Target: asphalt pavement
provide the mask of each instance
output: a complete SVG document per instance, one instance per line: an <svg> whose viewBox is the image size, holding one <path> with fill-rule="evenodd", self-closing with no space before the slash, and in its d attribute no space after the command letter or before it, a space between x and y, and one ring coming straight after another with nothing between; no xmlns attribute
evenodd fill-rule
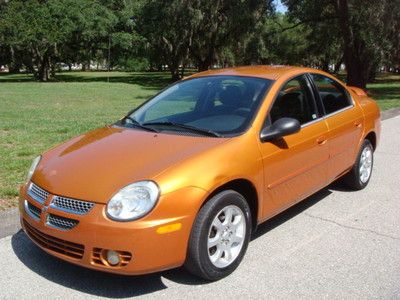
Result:
<svg viewBox="0 0 400 300"><path fill-rule="evenodd" d="M165 299L225 299L229 297L237 299L329 299L400 299L400 116L383 121L381 142L375 154L375 165L370 183L364 191L355 192L349 191L337 184L332 185L262 225L250 244L246 255L240 267L230 276L218 282L208 283L194 278L182 269L177 269L145 276L125 277L93 271L72 265L47 255L32 243L21 231L0 239L0 299L52 299L131 298L135 297Z"/></svg>

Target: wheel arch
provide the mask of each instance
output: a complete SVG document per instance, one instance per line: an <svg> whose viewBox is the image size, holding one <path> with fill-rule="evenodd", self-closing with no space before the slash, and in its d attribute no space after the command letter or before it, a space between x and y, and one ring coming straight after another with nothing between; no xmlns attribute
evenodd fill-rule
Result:
<svg viewBox="0 0 400 300"><path fill-rule="evenodd" d="M366 139L370 141L373 147L374 152L375 151L377 146L377 137L375 132L374 131L370 131L365 137L364 139Z"/></svg>
<svg viewBox="0 0 400 300"><path fill-rule="evenodd" d="M252 233L256 230L258 222L259 199L258 198L257 190L254 185L250 180L242 178L238 178L227 182L221 185L215 189L207 196L206 200L202 203L202 207L215 195L225 190L233 190L239 193L244 197L250 208L252 221Z"/></svg>

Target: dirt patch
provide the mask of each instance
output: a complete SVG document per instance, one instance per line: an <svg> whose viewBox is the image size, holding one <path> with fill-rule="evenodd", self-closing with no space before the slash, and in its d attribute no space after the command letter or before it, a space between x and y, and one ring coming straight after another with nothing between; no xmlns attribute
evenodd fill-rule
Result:
<svg viewBox="0 0 400 300"><path fill-rule="evenodd" d="M11 200L6 200L0 199L0 211L4 211L5 210L16 206L16 202Z"/></svg>

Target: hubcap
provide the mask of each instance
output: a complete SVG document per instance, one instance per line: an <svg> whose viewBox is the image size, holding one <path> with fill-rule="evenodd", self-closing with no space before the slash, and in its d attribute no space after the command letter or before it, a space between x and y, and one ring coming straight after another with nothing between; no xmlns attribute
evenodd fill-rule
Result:
<svg viewBox="0 0 400 300"><path fill-rule="evenodd" d="M362 152L360 159L359 170L360 181L363 183L367 182L371 174L372 168L372 151L370 147L365 147Z"/></svg>
<svg viewBox="0 0 400 300"><path fill-rule="evenodd" d="M208 246L207 244L209 258L213 265L219 268L223 268L229 266L238 256L243 246L246 232L246 223L244 214L241 209L234 205L229 205L222 209L215 217L210 227L208 235Z"/></svg>

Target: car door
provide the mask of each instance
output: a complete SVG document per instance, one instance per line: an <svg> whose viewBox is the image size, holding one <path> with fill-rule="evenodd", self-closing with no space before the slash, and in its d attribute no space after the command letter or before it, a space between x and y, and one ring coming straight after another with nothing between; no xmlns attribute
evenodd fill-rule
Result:
<svg viewBox="0 0 400 300"><path fill-rule="evenodd" d="M330 156L330 160L328 176L328 180L332 181L351 167L354 163L358 150L358 146L362 135L363 115L360 107L355 104L347 91L341 84L330 78L320 74L310 74L325 111L325 118L328 128L327 138L329 147Z"/></svg>
<svg viewBox="0 0 400 300"><path fill-rule="evenodd" d="M264 197L265 201L263 215L267 218L303 199L326 185L327 181L327 169L329 154L327 143L327 126L316 104L310 82L306 75L301 75L286 82L277 95L269 111L265 126L269 125L283 117L288 117L298 119L301 125L301 130L297 133L283 137L274 141L260 142L260 146L264 169Z"/></svg>

